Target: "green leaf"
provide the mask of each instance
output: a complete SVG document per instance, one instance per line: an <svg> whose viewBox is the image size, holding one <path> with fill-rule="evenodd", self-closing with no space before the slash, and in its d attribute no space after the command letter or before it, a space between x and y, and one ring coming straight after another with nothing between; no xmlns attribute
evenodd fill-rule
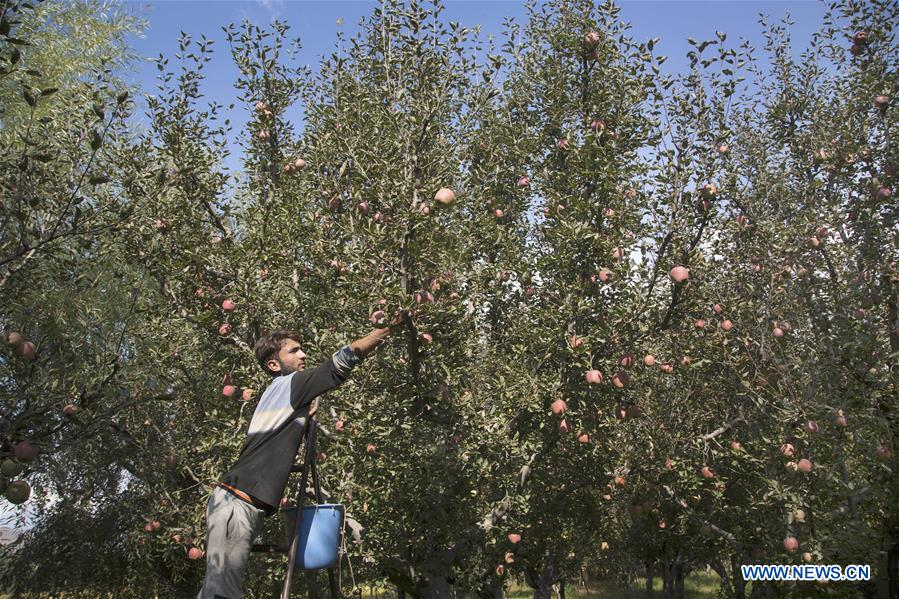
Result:
<svg viewBox="0 0 899 599"><path fill-rule="evenodd" d="M52 88L46 88L41 90L41 97L46 97L51 95L57 92L59 88L55 88L51 87Z"/></svg>
<svg viewBox="0 0 899 599"><path fill-rule="evenodd" d="M37 103L37 97L31 93L28 88L23 88L23 95L26 101L31 107L35 107Z"/></svg>
<svg viewBox="0 0 899 599"><path fill-rule="evenodd" d="M105 175L92 175L89 179L90 184L94 185L108 183L111 179Z"/></svg>
<svg viewBox="0 0 899 599"><path fill-rule="evenodd" d="M94 130L92 133L91 146L92 150L96 151L102 144L102 137L98 131Z"/></svg>

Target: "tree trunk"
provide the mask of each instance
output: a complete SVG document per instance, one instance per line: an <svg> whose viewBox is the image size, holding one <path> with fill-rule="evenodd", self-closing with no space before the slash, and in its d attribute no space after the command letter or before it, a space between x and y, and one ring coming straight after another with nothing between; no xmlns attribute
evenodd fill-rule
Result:
<svg viewBox="0 0 899 599"><path fill-rule="evenodd" d="M401 588L397 587L397 599L405 599L405 593Z"/></svg>
<svg viewBox="0 0 899 599"><path fill-rule="evenodd" d="M503 586L497 580L493 579L486 582L478 587L476 594L480 599L503 599Z"/></svg>
<svg viewBox="0 0 899 599"><path fill-rule="evenodd" d="M565 582L564 578L563 578L559 580L559 599L565 599Z"/></svg>
<svg viewBox="0 0 899 599"><path fill-rule="evenodd" d="M645 561L646 589L647 597L652 597L653 585L653 563L649 561Z"/></svg>
<svg viewBox="0 0 899 599"><path fill-rule="evenodd" d="M437 575L427 577L427 586L426 591L421 595L426 599L450 599L449 584L446 576L435 576Z"/></svg>
<svg viewBox="0 0 899 599"><path fill-rule="evenodd" d="M551 550L547 550L544 559L543 565L538 576L533 569L525 569L525 577L527 584L534 589L534 599L551 599L552 589L553 582L557 579L554 566L554 554Z"/></svg>
<svg viewBox="0 0 899 599"><path fill-rule="evenodd" d="M728 572L724 565L720 559L716 559L708 565L718 574L721 579L721 592L725 594L728 598L734 599L735 593L733 588L730 582Z"/></svg>
<svg viewBox="0 0 899 599"><path fill-rule="evenodd" d="M683 599L683 579L685 575L683 565L679 556L674 560L663 560L664 576L663 590L665 599Z"/></svg>
<svg viewBox="0 0 899 599"><path fill-rule="evenodd" d="M731 554L730 558L731 562L731 567L733 590L733 597L736 599L745 599L746 582L742 575L741 564L741 560L737 554Z"/></svg>

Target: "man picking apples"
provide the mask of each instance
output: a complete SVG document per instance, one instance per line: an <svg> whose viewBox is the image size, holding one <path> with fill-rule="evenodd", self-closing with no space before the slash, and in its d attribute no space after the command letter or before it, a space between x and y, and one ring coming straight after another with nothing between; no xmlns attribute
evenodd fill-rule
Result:
<svg viewBox="0 0 899 599"><path fill-rule="evenodd" d="M254 539L261 532L264 518L275 514L286 487L289 474L300 445L307 420L315 414L319 396L337 387L346 380L351 370L388 336L391 330L402 322L403 312L398 312L385 328L377 328L367 335L340 349L314 369L304 370L306 355L300 348L300 333L294 330L277 330L262 337L255 346L255 355L261 366L274 379L262 395L250 423L245 443L236 463L216 486L207 503L207 559L204 583L197 599L237 599L243 597L244 575Z"/></svg>

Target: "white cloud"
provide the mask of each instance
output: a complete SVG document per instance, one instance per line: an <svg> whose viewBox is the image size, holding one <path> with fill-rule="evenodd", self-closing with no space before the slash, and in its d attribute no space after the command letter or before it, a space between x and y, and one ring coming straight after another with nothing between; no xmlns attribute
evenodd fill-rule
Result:
<svg viewBox="0 0 899 599"><path fill-rule="evenodd" d="M285 3L285 0L257 0L257 4L258 4L268 12L272 17L276 18L280 15Z"/></svg>

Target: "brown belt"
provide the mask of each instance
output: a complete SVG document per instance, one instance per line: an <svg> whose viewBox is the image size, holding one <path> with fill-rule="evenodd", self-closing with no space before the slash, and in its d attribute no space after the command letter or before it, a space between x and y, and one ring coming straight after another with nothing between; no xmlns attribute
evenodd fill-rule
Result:
<svg viewBox="0 0 899 599"><path fill-rule="evenodd" d="M225 483L217 482L215 485L224 489L237 497L259 509L269 511L271 507L238 489Z"/></svg>

